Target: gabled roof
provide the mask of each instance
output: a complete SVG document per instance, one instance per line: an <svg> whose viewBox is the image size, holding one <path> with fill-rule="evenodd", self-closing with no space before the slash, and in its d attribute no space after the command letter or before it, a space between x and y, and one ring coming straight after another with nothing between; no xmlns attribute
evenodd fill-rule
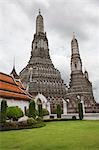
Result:
<svg viewBox="0 0 99 150"><path fill-rule="evenodd" d="M16 71L15 66L13 66L13 68L10 74L11 75L16 79L19 79L19 77Z"/></svg>
<svg viewBox="0 0 99 150"><path fill-rule="evenodd" d="M31 100L31 98L32 98L30 94L26 92L24 88L19 80L17 81L15 80L13 76L5 74L6 73L1 73L0 71L0 97L6 98L9 99L25 100Z"/></svg>

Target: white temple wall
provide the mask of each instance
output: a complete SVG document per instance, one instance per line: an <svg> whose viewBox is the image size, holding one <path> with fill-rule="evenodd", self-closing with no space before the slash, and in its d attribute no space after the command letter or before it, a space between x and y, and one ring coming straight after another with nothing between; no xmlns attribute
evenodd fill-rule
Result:
<svg viewBox="0 0 99 150"><path fill-rule="evenodd" d="M24 111L25 106L27 110L29 106L29 101L21 100L7 99L3 99L7 101L7 105L10 106L17 106L22 109L23 113ZM0 106L1 104L1 100L2 102L3 98L0 98Z"/></svg>

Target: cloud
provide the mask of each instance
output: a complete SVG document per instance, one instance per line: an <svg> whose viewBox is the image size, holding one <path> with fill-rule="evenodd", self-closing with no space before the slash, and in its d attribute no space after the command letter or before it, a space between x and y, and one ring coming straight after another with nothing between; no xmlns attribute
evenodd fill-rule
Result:
<svg viewBox="0 0 99 150"><path fill-rule="evenodd" d="M83 64L83 69L84 67L88 70L90 79L92 81L96 99L99 103L99 79L98 81L99 73L99 17L99 0L85 0L81 1L77 0L38 0L12 0L14 1L8 0L4 1L0 2L0 71L10 73L13 63L13 57L16 56L16 67L19 72L25 67L29 60L31 51L31 43L33 39L33 35L35 32L35 22L39 7L41 10L41 12L44 17L44 21L45 31L47 31L47 35L49 42L49 46L51 58L55 66L55 67L59 69L65 82L68 82L70 77L70 67L71 45L72 34L74 31L78 40L80 52Z"/></svg>

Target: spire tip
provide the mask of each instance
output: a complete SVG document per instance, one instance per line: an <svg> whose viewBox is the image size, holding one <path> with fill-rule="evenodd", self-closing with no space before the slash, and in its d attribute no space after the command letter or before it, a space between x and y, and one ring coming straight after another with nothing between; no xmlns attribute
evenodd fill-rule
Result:
<svg viewBox="0 0 99 150"><path fill-rule="evenodd" d="M75 39L75 32L73 32L73 39Z"/></svg>
<svg viewBox="0 0 99 150"><path fill-rule="evenodd" d="M41 14L41 10L39 8L39 16Z"/></svg>
<svg viewBox="0 0 99 150"><path fill-rule="evenodd" d="M13 62L13 68L15 68L15 57L14 55Z"/></svg>

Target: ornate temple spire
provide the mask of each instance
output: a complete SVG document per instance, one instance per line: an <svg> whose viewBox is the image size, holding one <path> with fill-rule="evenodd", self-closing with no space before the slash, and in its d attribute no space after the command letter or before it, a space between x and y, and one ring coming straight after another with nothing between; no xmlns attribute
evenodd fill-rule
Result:
<svg viewBox="0 0 99 150"><path fill-rule="evenodd" d="M32 43L32 48L31 55L30 59L29 64L33 64L34 58L38 60L38 56L40 58L43 58L50 59L49 51L48 42L47 36L45 31L44 33L44 23L43 18L41 14L41 12L39 9L39 13L36 18L36 34L35 32L34 37Z"/></svg>
<svg viewBox="0 0 99 150"><path fill-rule="evenodd" d="M73 31L73 38L71 42L71 72L73 73L82 72L82 63L79 52L79 48L77 39L75 38L75 34Z"/></svg>
<svg viewBox="0 0 99 150"><path fill-rule="evenodd" d="M39 10L39 14L36 19L36 34L43 33L44 33L44 28L43 17L42 17L40 9Z"/></svg>
<svg viewBox="0 0 99 150"><path fill-rule="evenodd" d="M77 39L75 37L75 33L73 31L73 38L71 42L71 43L72 54L79 54L79 48Z"/></svg>

